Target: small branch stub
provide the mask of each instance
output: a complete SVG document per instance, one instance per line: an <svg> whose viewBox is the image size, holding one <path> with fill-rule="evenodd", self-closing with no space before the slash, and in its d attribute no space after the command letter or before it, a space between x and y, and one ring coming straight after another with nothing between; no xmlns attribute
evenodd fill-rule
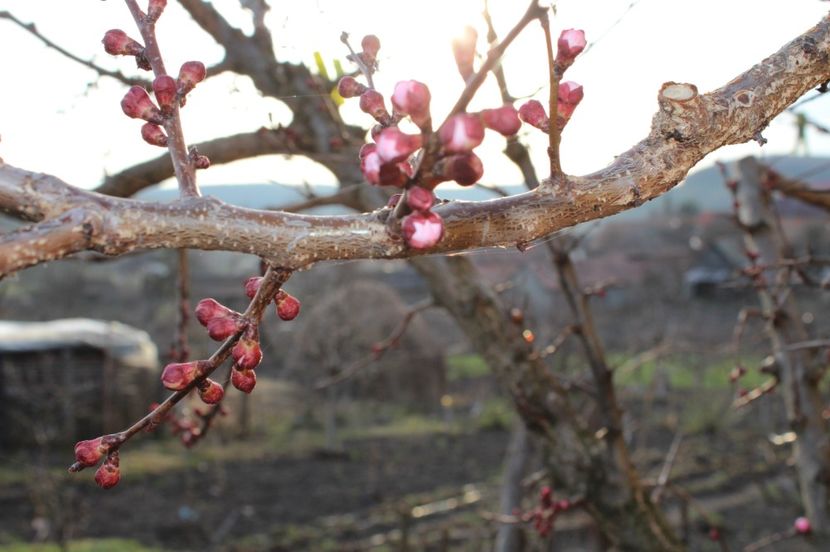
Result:
<svg viewBox="0 0 830 552"><path fill-rule="evenodd" d="M659 110L654 119L654 125L656 130L667 139L673 139L679 142L685 142L691 140L699 131L701 125L709 116L702 102L695 84L668 82L663 84L658 95Z"/></svg>

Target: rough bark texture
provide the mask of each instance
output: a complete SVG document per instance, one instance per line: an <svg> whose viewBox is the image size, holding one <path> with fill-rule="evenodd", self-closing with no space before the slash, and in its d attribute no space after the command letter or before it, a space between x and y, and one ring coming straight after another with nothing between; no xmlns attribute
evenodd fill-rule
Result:
<svg viewBox="0 0 830 552"><path fill-rule="evenodd" d="M825 18L814 28L718 90L701 96L692 84L666 83L658 96L659 109L648 137L620 156L608 167L590 175L569 178L560 186L545 185L525 194L476 203L452 202L435 209L445 220L445 237L430 253L450 252L485 247L523 244L579 222L604 217L636 206L673 188L704 155L726 144L740 143L756 137L771 119L807 91L830 78L830 19ZM52 219L75 207L84 211L83 220L101 219L84 248L112 254L161 247L233 250L254 253L285 267L299 267L321 260L405 257L423 253L406 248L386 220L388 210L350 217L317 217L263 212L232 207L210 199L189 198L166 206L113 199L72 187L58 180L2 164L0 168L0 210L32 220ZM239 44L232 42L239 30L229 30L208 3L190 0L183 3L200 23L219 40L230 40L235 46L227 51L231 62L249 74L263 93L278 95L290 87L292 95L311 91L306 69L273 61L273 52L258 51L256 41L246 38ZM328 113L336 123L340 119L325 102L316 109L296 110L292 126L311 130L315 152L328 152L334 130L341 129L341 137L350 138L346 126L326 124L320 113ZM41 258L22 257L7 247L0 251L0 275L83 249L79 244L48 251L49 239L45 240ZM40 226L32 231L43 236L48 230Z"/></svg>

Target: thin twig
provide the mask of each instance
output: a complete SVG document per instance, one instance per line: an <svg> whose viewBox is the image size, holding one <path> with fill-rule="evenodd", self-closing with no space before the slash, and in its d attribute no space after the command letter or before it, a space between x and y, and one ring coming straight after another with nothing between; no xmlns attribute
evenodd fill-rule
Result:
<svg viewBox="0 0 830 552"><path fill-rule="evenodd" d="M398 345L401 338L408 328L415 315L436 305L431 298L416 304L409 308L396 328L383 340L373 345L371 353L355 361L335 375L319 381L314 384L314 390L322 390L352 377L363 369L379 359L388 351Z"/></svg>
<svg viewBox="0 0 830 552"><path fill-rule="evenodd" d="M184 249L178 249L178 283L177 290L178 294L179 314L174 343L172 347L171 358L176 362L185 362L189 357L190 352L189 350L187 326L190 318L190 306L189 302L190 292L190 275L188 255L188 250Z"/></svg>
<svg viewBox="0 0 830 552"><path fill-rule="evenodd" d="M500 60L506 50L513 41L530 22L543 16L547 13L547 9L540 6L537 0L532 0L524 15L516 25L512 28L501 42L490 50L484 62L477 73L472 76L458 100L449 113L448 118L465 111L469 103L485 80L487 75Z"/></svg>
<svg viewBox="0 0 830 552"><path fill-rule="evenodd" d="M196 180L196 169L188 151L182 127L178 101L173 103L171 115L165 117L163 125L168 137L168 149L172 160L181 197L197 197L201 195ZM156 77L167 74L156 37L155 30L155 22L149 19L139 7L136 0L124 0L127 5L139 30L145 45L144 55L149 63Z"/></svg>
<svg viewBox="0 0 830 552"><path fill-rule="evenodd" d="M202 376L189 383L186 387L172 394L149 413L126 429L120 432L109 436L110 452L116 451L131 438L145 429L155 427L165 420L171 409L219 367L230 355L233 347L244 332L244 327L223 342L217 350L206 360ZM280 268L269 267L255 296L242 316L248 325L259 323L267 306L286 281L290 278L292 271ZM69 471L74 472L81 471L85 467L77 462L70 466Z"/></svg>
<svg viewBox="0 0 830 552"><path fill-rule="evenodd" d="M659 503L661 498L662 493L669 480L672 469L679 452L681 443L683 438L682 434L679 430L675 435L662 467L655 486L651 493L651 501L655 504Z"/></svg>
<svg viewBox="0 0 830 552"><path fill-rule="evenodd" d="M552 43L550 24L550 19L546 11L544 16L539 18L542 27L544 32L547 53L550 91L549 92L549 112L552 123L548 131L549 141L548 154L550 162L550 177L554 178L562 173L559 151L560 143L560 131L558 123L558 92L560 76L555 66L555 61Z"/></svg>
<svg viewBox="0 0 830 552"><path fill-rule="evenodd" d="M94 71L99 75L109 77L128 85L138 85L147 88L150 83L145 79L134 77L130 77L119 71L111 71L92 62L79 57L60 46L39 32L33 23L25 23L7 11L0 11L0 19L6 19L12 22L38 39L45 45L71 60Z"/></svg>

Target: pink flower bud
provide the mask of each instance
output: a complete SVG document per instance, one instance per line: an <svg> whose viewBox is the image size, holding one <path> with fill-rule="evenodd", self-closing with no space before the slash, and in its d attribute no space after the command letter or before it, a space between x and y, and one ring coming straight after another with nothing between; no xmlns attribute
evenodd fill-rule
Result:
<svg viewBox="0 0 830 552"><path fill-rule="evenodd" d="M430 212L415 212L403 218L401 228L404 239L408 246L415 249L426 249L431 247L438 243L442 237L444 229L443 220L436 213Z"/></svg>
<svg viewBox="0 0 830 552"><path fill-rule="evenodd" d="M160 75L154 79L152 86L157 101L163 113L168 114L172 112L175 106L177 95L177 88L176 81L168 75Z"/></svg>
<svg viewBox="0 0 830 552"><path fill-rule="evenodd" d="M215 318L223 318L227 317L238 316L238 314L211 298L204 298L197 305L195 312L197 320L204 326L211 320Z"/></svg>
<svg viewBox="0 0 830 552"><path fill-rule="evenodd" d="M540 502L543 507L548 508L552 506L553 500L553 491L551 487L546 485L541 488L540 493Z"/></svg>
<svg viewBox="0 0 830 552"><path fill-rule="evenodd" d="M550 122L544 108L541 103L536 100L530 100L519 108L519 112L518 113L521 120L545 132L548 132Z"/></svg>
<svg viewBox="0 0 830 552"><path fill-rule="evenodd" d="M511 136L517 133L521 125L517 111L511 104L506 104L498 109L484 109L481 113L483 123L486 127L496 131L505 136Z"/></svg>
<svg viewBox="0 0 830 552"><path fill-rule="evenodd" d="M430 112L430 105L431 95L427 86L420 82L413 80L397 82L391 99L394 109L401 114L409 115L414 123L420 128L425 127L431 119Z"/></svg>
<svg viewBox="0 0 830 552"><path fill-rule="evenodd" d="M483 175L483 165L480 158L472 152L468 153L448 156L440 160L436 163L435 172L441 176L443 180L453 180L463 186L469 186L479 181Z"/></svg>
<svg viewBox="0 0 830 552"><path fill-rule="evenodd" d="M358 156L360 160L364 159L369 153L375 152L377 148L376 144L372 143L366 143L361 146Z"/></svg>
<svg viewBox="0 0 830 552"><path fill-rule="evenodd" d="M558 93L558 103L557 107L559 115L565 119L565 121L569 120L575 109L582 99L584 94L582 86L572 81L566 81L559 84Z"/></svg>
<svg viewBox="0 0 830 552"><path fill-rule="evenodd" d="M113 29L106 32L102 41L106 52L112 55L127 55L136 56L141 54L144 49L143 45L131 38L123 31L119 29Z"/></svg>
<svg viewBox="0 0 830 552"><path fill-rule="evenodd" d="M121 101L121 106L124 113L131 118L138 118L156 124L161 124L163 120L162 114L152 101L144 88L137 86L132 86Z"/></svg>
<svg viewBox="0 0 830 552"><path fill-rule="evenodd" d="M161 15L167 4L167 0L149 0L148 6L147 17L152 21L157 21Z"/></svg>
<svg viewBox="0 0 830 552"><path fill-rule="evenodd" d="M478 35L476 30L472 27L466 26L463 31L463 34L452 41L453 54L460 74L465 81L472 75L474 71L473 66Z"/></svg>
<svg viewBox="0 0 830 552"><path fill-rule="evenodd" d="M421 135L409 135L402 132L396 127L390 127L383 130L378 137L376 141L376 150L382 162L390 162L394 163L405 159L423 145Z"/></svg>
<svg viewBox="0 0 830 552"><path fill-rule="evenodd" d="M207 404L218 404L224 397L224 389L222 385L217 382L207 378L198 384L198 392L202 401Z"/></svg>
<svg viewBox="0 0 830 552"><path fill-rule="evenodd" d="M148 144L162 147L166 147L168 143L167 137L161 127L152 123L145 123L141 128L141 136Z"/></svg>
<svg viewBox="0 0 830 552"><path fill-rule="evenodd" d="M343 76L338 83L338 92L342 98L351 98L359 96L369 89L364 85L358 82L357 80L350 76Z"/></svg>
<svg viewBox="0 0 830 552"><path fill-rule="evenodd" d="M181 66L177 81L179 95L183 96L190 92L197 84L205 79L206 75L206 69L203 63L198 61L188 61Z"/></svg>
<svg viewBox="0 0 830 552"><path fill-rule="evenodd" d="M563 62L569 65L573 62L573 59L583 51L586 45L585 34L583 30L572 29L562 30L557 43L557 62Z"/></svg>
<svg viewBox="0 0 830 552"><path fill-rule="evenodd" d="M381 165L378 178L378 184L382 186L391 186L401 188L405 186L409 178L408 163L404 162L398 163L385 163Z"/></svg>
<svg viewBox="0 0 830 552"><path fill-rule="evenodd" d="M380 41L378 37L374 35L365 35L361 42L362 52L366 61L371 65L374 63L380 48Z"/></svg>
<svg viewBox="0 0 830 552"><path fill-rule="evenodd" d="M374 118L380 123L385 124L390 120L390 116L384 105L384 100L382 95L373 89L368 89L360 95L360 109Z"/></svg>
<svg viewBox="0 0 830 552"><path fill-rule="evenodd" d="M380 171L382 163L379 154L375 151L371 151L366 156L361 159L361 171L363 172L364 176L369 183L377 185L380 183Z"/></svg>
<svg viewBox="0 0 830 552"><path fill-rule="evenodd" d="M565 511L569 510L571 506L571 503L569 499L565 498L560 500L556 502L555 506L554 506L556 510L564 512Z"/></svg>
<svg viewBox="0 0 830 552"><path fill-rule="evenodd" d="M439 131L439 135L444 148L447 152L456 153L468 152L479 145L482 141L484 136L484 127L479 116L467 113L460 113L455 115L444 124Z"/></svg>
<svg viewBox="0 0 830 552"><path fill-rule="evenodd" d="M98 469L95 474L95 481L102 489L109 489L117 485L120 480L119 455L117 450L109 455L103 464Z"/></svg>
<svg viewBox="0 0 830 552"><path fill-rule="evenodd" d="M231 374L231 384L237 389L245 393L251 393L256 384L256 373L252 370L238 370L234 367Z"/></svg>
<svg viewBox="0 0 830 552"><path fill-rule="evenodd" d="M408 191L406 197L407 205L414 211L426 212L432 207L435 198L433 192L422 187L418 186L413 186Z"/></svg>
<svg viewBox="0 0 830 552"><path fill-rule="evenodd" d="M280 318L285 321L290 321L297 317L300 311L301 305L300 301L298 299L284 291L280 290L275 297L277 313Z"/></svg>
<svg viewBox="0 0 830 552"><path fill-rule="evenodd" d="M249 277L244 284L246 296L252 299L256 294L263 280L263 277Z"/></svg>
<svg viewBox="0 0 830 552"><path fill-rule="evenodd" d="M232 350L232 355L237 367L241 370L254 370L260 363L263 356L259 342L254 335L250 337L246 335L238 341Z"/></svg>
<svg viewBox="0 0 830 552"><path fill-rule="evenodd" d="M198 378L202 376L205 365L205 361L193 361L185 363L172 363L165 366L161 378L162 383L166 389L173 391L181 390L185 388Z"/></svg>
<svg viewBox="0 0 830 552"><path fill-rule="evenodd" d="M102 444L103 437L100 437L90 440L81 441L75 444L74 451L76 461L81 465L85 467L91 467L97 464L100 460L108 451L108 447Z"/></svg>
<svg viewBox="0 0 830 552"><path fill-rule="evenodd" d="M232 336L241 331L245 328L245 322L237 316L211 319L206 325L209 337L216 341L222 341Z"/></svg>
<svg viewBox="0 0 830 552"><path fill-rule="evenodd" d="M812 530L811 524L810 520L806 517L801 516L797 518L794 522L794 528L797 533L803 535L810 534Z"/></svg>

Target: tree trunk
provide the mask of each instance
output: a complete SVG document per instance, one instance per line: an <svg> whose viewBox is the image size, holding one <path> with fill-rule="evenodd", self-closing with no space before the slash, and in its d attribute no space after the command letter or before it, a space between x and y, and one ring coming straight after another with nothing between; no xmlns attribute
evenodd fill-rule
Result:
<svg viewBox="0 0 830 552"><path fill-rule="evenodd" d="M514 428L506 456L505 466L502 478L502 487L500 501L500 513L506 516L512 515L520 508L523 491L522 486L522 480L526 471L531 447L528 431L523 421L519 421ZM521 528L514 524L504 523L499 526L494 552L521 552L523 543Z"/></svg>
<svg viewBox="0 0 830 552"><path fill-rule="evenodd" d="M417 257L409 260L428 282L435 300L449 311L470 340L473 346L484 358L511 393L517 408L528 427L543 438L548 447L547 465L559 487L576 496L586 496L586 510L592 515L605 538L617 549L636 552L678 551L684 549L642 492L628 487L628 478L618 476L626 471L619 466L619 454L607 454L604 446L597 447L593 434L576 415L567 397L575 390L565 390L548 371L532 346L524 340L521 333L523 328L509 319L507 311L493 291L481 281L474 266L466 257Z"/></svg>

